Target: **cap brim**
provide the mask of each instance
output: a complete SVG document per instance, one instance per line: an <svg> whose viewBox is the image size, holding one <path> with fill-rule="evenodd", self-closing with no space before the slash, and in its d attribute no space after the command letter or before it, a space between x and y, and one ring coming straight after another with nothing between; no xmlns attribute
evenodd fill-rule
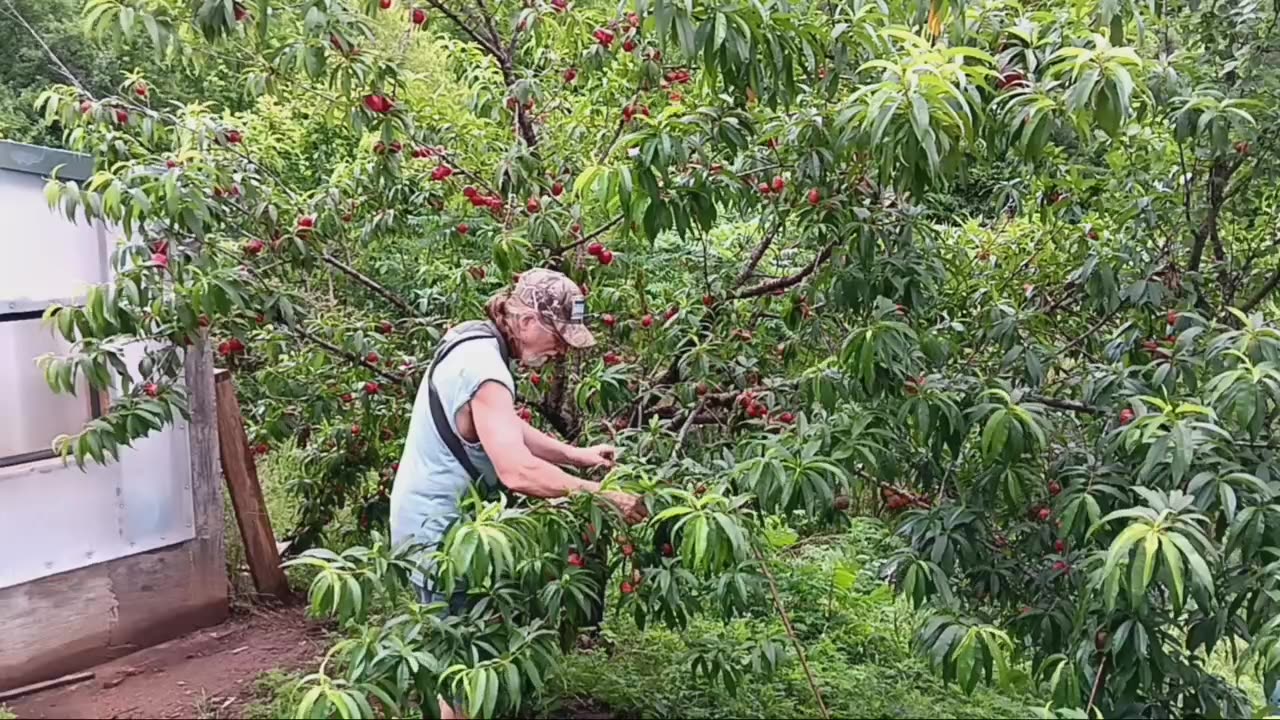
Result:
<svg viewBox="0 0 1280 720"><path fill-rule="evenodd" d="M579 324L562 325L561 332L562 337L568 345L576 349L582 349L591 347L595 345L596 341L592 333L584 326Z"/></svg>

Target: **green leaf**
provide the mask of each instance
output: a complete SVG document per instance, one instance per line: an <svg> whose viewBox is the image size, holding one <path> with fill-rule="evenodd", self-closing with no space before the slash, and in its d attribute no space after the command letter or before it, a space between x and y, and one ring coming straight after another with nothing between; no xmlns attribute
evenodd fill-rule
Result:
<svg viewBox="0 0 1280 720"><path fill-rule="evenodd" d="M1154 532L1150 532L1145 539L1144 546L1145 560L1141 586L1144 591L1150 584L1155 568L1155 559L1156 553L1161 544L1159 535Z"/></svg>
<svg viewBox="0 0 1280 720"><path fill-rule="evenodd" d="M310 689L303 697L296 709L295 717L301 720L306 719L311 717L311 711L317 700L324 691L324 686L317 686Z"/></svg>
<svg viewBox="0 0 1280 720"><path fill-rule="evenodd" d="M1185 596L1184 585L1184 572L1182 560L1176 548L1171 542L1166 541L1159 544L1165 561L1165 565L1169 572L1173 585L1173 595L1175 608L1181 609L1182 600Z"/></svg>
<svg viewBox="0 0 1280 720"><path fill-rule="evenodd" d="M680 12L675 15L675 22L681 49L684 54L688 56L692 56L696 54L695 31L690 16L684 12Z"/></svg>
<svg viewBox="0 0 1280 720"><path fill-rule="evenodd" d="M984 456L989 458L994 457L1003 451L1008 435L1008 411L1000 408L989 417L982 434L982 448Z"/></svg>
<svg viewBox="0 0 1280 720"><path fill-rule="evenodd" d="M478 668L471 671L468 676L467 687L467 714L472 717L487 717L483 713L487 695L488 676L484 670Z"/></svg>
<svg viewBox="0 0 1280 720"><path fill-rule="evenodd" d="M485 676L487 680L485 690L485 699L483 707L483 713L477 717L489 718L494 716L494 710L496 706L500 684L496 671L491 668L485 668L482 672Z"/></svg>
<svg viewBox="0 0 1280 720"><path fill-rule="evenodd" d="M1130 525L1115 538L1108 551L1103 571L1103 576L1110 576L1114 571L1120 560L1124 558L1128 550L1146 533L1150 530L1149 526L1142 523L1135 523Z"/></svg>
<svg viewBox="0 0 1280 720"><path fill-rule="evenodd" d="M1191 567L1192 573L1207 595L1211 597L1214 595L1214 582L1208 566L1201 554L1184 536L1175 531L1168 534L1167 539L1173 542L1181 552Z"/></svg>

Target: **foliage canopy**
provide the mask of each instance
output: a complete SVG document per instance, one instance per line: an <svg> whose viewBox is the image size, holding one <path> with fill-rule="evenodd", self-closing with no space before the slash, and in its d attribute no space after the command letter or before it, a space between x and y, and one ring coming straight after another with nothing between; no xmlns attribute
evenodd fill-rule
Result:
<svg viewBox="0 0 1280 720"><path fill-rule="evenodd" d="M587 2L312 0L290 6L264 1L88 0L83 21L95 36L150 55L109 97L62 85L39 98L42 115L98 163L88 183L50 182L49 205L122 228L115 281L90 291L86 305L47 313L73 350L41 361L53 389L118 387L111 412L57 445L77 462L100 461L184 411L180 358L211 345L239 376L261 450L294 435L314 475L299 484L298 542L313 546L338 507L356 505L365 531L385 523L387 485L425 354L450 322L479 315L482 300L526 267L554 265L584 284L604 348L520 385L542 423L572 440L616 438L631 460L607 481L648 496L654 520L629 531L588 497L563 507L477 498L436 556L442 582L466 577L475 603L461 618L404 602L405 557L381 546L311 551L314 609L335 614L353 630L310 682L299 715L368 715L456 690L475 716L518 711L578 627L595 621L607 582L621 581L620 609L679 628L701 613L727 619L771 611L766 554L866 512L891 516L904 542L885 574L913 605L928 610L918 641L944 677L968 691L1028 659L1056 708L1151 717L1249 714L1241 691L1204 668L1207 655L1225 646L1273 692L1280 677L1280 485L1273 434L1280 406L1280 330L1271 322L1277 265L1277 91L1276 11L1257 3L981 2ZM693 668L731 686L738 671L776 666L784 644L772 638L694 653ZM166 90L166 78L205 78L217 91ZM123 347L141 341L150 348L136 369L124 365ZM395 611L369 620L375 597Z"/></svg>

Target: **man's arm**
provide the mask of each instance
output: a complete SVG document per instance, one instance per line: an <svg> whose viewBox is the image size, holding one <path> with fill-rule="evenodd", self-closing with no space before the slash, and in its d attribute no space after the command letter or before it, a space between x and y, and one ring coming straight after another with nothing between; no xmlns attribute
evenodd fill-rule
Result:
<svg viewBox="0 0 1280 720"><path fill-rule="evenodd" d="M531 428L516 415L512 397L507 388L496 382L484 384L470 402L475 429L481 443L492 462L499 478L506 487L516 493L543 498L559 497L577 491L594 492L599 490L599 484L574 477L551 463L560 461L541 456L540 450L550 454L562 452L556 446L573 449ZM542 443L527 444L530 430L542 439Z"/></svg>
<svg viewBox="0 0 1280 720"><path fill-rule="evenodd" d="M566 465L581 466L580 456L580 448L562 442L540 431L528 423L521 422L523 442L534 456L549 463L562 466Z"/></svg>
<svg viewBox="0 0 1280 720"><path fill-rule="evenodd" d="M576 491L597 492L601 489L599 484L574 477L552 464L535 456L524 442L524 422L516 415L511 393L506 387L496 382L488 382L483 385L470 402L472 418L482 446L492 462L499 479L508 489L519 494L543 498L561 497ZM637 496L620 492L607 492L603 495L619 508L626 522L632 524L642 521L647 515L646 506Z"/></svg>

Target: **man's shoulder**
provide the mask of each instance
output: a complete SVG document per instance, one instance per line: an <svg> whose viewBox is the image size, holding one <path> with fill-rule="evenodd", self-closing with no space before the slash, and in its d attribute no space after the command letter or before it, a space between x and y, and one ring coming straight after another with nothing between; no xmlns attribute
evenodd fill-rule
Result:
<svg viewBox="0 0 1280 720"><path fill-rule="evenodd" d="M487 334L495 337L496 330L491 322L479 320L468 320L454 325L447 330L443 340L447 341L464 335L479 334Z"/></svg>
<svg viewBox="0 0 1280 720"><path fill-rule="evenodd" d="M461 374L477 373L496 374L501 370L502 374L509 375L509 371L502 359L497 337L492 334L492 327L486 323L478 321L471 321L451 328L444 337L442 347L456 342L457 344L441 362L441 367L455 369ZM462 342L457 342L465 338L469 338Z"/></svg>
<svg viewBox="0 0 1280 720"><path fill-rule="evenodd" d="M452 347L449 351L449 357L461 354L473 354L477 351L482 352L487 352L492 348L496 348L499 341L495 328L489 323L481 321L466 321L448 329L441 340L438 352Z"/></svg>

